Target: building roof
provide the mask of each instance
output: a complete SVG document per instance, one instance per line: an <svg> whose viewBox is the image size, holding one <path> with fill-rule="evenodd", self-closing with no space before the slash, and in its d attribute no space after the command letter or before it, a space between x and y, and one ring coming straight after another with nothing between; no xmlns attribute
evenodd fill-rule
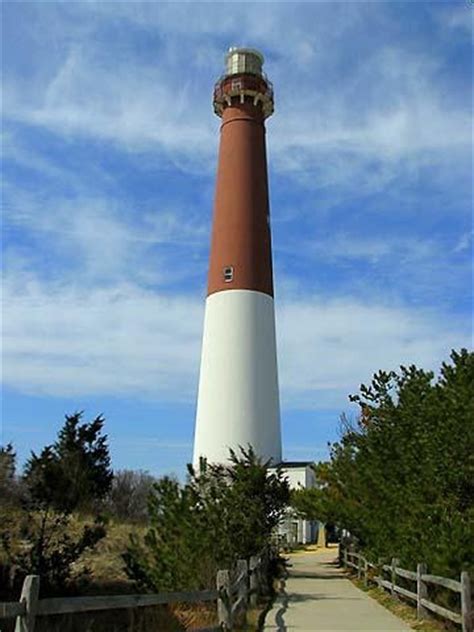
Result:
<svg viewBox="0 0 474 632"><path fill-rule="evenodd" d="M280 467L286 469L298 468L302 468L310 466L314 464L314 461L283 461L278 464L278 465L273 467Z"/></svg>

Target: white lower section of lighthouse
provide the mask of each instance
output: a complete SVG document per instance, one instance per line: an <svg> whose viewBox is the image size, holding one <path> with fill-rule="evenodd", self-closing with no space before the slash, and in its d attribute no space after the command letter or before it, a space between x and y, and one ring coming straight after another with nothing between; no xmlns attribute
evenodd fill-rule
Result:
<svg viewBox="0 0 474 632"><path fill-rule="evenodd" d="M197 465L201 456L214 463L224 463L228 461L230 448L238 451L240 446L246 448L251 445L258 456L278 464L281 460L281 437L274 311L274 302L272 296L256 291L235 289L213 293L207 298L205 316L193 458L193 463Z"/></svg>

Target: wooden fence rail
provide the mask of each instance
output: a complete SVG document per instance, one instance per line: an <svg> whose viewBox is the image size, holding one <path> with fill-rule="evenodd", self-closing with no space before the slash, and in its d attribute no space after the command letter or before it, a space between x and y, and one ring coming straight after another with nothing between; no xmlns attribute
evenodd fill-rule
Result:
<svg viewBox="0 0 474 632"><path fill-rule="evenodd" d="M24 581L19 602L0 602L0 619L16 618L15 632L34 632L36 618L42 616L105 610L126 609L176 603L217 602L218 626L205 629L209 632L221 630L232 630L237 622L244 621L248 606L255 607L259 596L264 591L263 558L255 556L248 561L239 559L235 569L218 571L216 579L216 589L199 591L170 592L153 594L143 594L39 599L40 576L28 575Z"/></svg>
<svg viewBox="0 0 474 632"><path fill-rule="evenodd" d="M339 558L344 566L354 569L357 573L358 577L363 579L365 586L370 581L387 590L395 597L399 595L416 603L418 619L425 618L430 611L439 616L462 626L462 632L473 632L473 617L471 597L471 584L469 574L465 571L461 573L460 581L439 576L428 574L426 564L418 563L416 572L401 568L397 559L393 558L391 564L372 564L362 554L341 546ZM428 599L428 584L437 585L460 594L461 612L453 611L433 602ZM397 576L407 579L416 585L416 590L409 590L397 584ZM378 575L372 576L368 569L378 571ZM388 574L389 578L384 578L384 573Z"/></svg>

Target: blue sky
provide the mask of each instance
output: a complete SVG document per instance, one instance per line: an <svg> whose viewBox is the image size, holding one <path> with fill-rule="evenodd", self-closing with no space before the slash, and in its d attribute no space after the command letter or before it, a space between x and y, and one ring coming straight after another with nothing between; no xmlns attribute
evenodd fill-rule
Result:
<svg viewBox="0 0 474 632"><path fill-rule="evenodd" d="M191 456L219 124L211 109L211 88L223 69L223 55L230 45L248 45L262 50L276 94L276 112L267 125L284 455L289 459L322 459L327 453L327 442L336 439L340 411L355 415L346 398L376 371L410 363L435 370L453 347L471 346L472 272L471 89L472 6L467 2L159 3L77 2L9 2L3 4L4 107L3 240L4 249L3 414L0 442L13 441L21 459L53 440L65 413L84 409L86 418L104 413L114 466L181 475Z"/></svg>

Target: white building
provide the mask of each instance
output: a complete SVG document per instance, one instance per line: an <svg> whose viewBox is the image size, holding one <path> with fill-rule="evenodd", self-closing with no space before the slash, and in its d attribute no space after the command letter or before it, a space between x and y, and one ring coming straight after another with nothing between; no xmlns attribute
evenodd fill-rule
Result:
<svg viewBox="0 0 474 632"><path fill-rule="evenodd" d="M318 541L318 533L321 527L324 532L324 526L316 521L303 520L297 517L293 511L289 509L285 518L279 526L279 534L285 542L291 545L296 544L308 544ZM288 480L290 489L294 490L311 488L316 486L316 478L314 470L312 467L313 462L284 461L279 466ZM269 469L274 471L274 467Z"/></svg>

